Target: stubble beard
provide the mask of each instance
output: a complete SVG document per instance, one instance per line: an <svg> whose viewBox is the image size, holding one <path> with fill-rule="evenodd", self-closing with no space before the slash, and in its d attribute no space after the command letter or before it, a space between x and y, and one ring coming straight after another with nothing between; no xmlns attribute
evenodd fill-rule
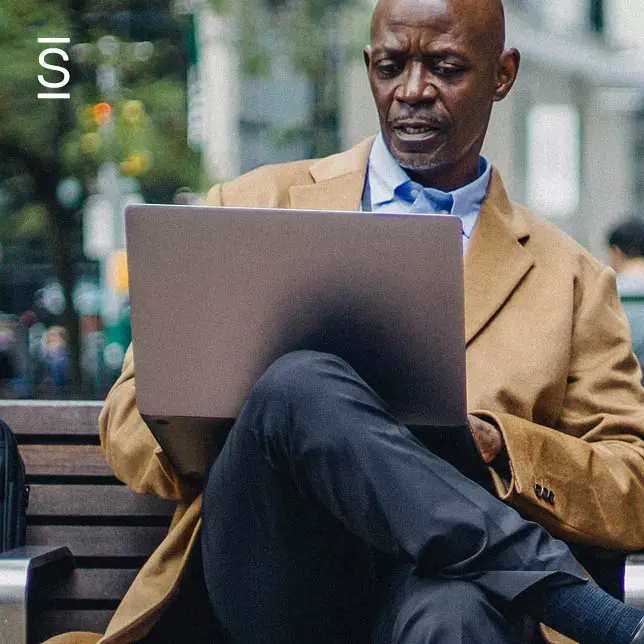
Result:
<svg viewBox="0 0 644 644"><path fill-rule="evenodd" d="M445 166L445 162L438 149L430 153L425 152L413 153L405 153L397 150L393 143L388 146L392 155L396 161L403 169L419 173L435 171Z"/></svg>
<svg viewBox="0 0 644 644"><path fill-rule="evenodd" d="M409 158L405 155L401 155L394 152L392 154L398 163L403 169L415 172L426 172L436 170L443 166L440 160L434 160L422 157L414 159L415 158Z"/></svg>

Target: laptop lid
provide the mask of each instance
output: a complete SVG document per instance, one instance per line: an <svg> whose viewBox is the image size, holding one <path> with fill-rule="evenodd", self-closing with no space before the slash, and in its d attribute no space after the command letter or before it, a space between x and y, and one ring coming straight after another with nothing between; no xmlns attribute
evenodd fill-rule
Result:
<svg viewBox="0 0 644 644"><path fill-rule="evenodd" d="M461 224L457 217L218 207L137 205L125 210L137 407L174 464L185 473L201 473L220 448L228 430L256 380L276 358L292 350L311 349L339 354L386 400L395 416L408 425L462 426L466 424L465 353Z"/></svg>

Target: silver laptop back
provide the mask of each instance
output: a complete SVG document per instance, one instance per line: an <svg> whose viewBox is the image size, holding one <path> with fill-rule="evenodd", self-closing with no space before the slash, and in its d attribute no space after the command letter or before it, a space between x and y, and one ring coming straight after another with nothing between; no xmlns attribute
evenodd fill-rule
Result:
<svg viewBox="0 0 644 644"><path fill-rule="evenodd" d="M339 354L386 400L395 416L409 425L463 426L466 421L464 316L461 224L456 217L285 210L139 205L126 209L126 225L137 406L174 464L186 474L201 474L222 445L228 429L257 378L277 357L295 349L311 349Z"/></svg>

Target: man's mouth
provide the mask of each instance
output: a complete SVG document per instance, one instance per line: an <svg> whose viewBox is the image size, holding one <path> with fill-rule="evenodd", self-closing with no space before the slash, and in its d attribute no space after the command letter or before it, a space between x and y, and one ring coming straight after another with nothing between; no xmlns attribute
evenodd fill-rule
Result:
<svg viewBox="0 0 644 644"><path fill-rule="evenodd" d="M435 134L440 132L441 128L438 124L422 121L399 121L392 124L394 130L400 135L404 137L417 138L421 138Z"/></svg>
<svg viewBox="0 0 644 644"><path fill-rule="evenodd" d="M405 134L411 135L424 134L434 131L436 129L429 126L417 125L404 125L400 126L396 126L396 129Z"/></svg>

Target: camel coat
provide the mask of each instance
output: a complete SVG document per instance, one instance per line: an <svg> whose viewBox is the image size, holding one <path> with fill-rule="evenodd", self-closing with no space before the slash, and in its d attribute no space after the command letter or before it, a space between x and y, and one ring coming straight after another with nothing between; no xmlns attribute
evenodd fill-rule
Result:
<svg viewBox="0 0 644 644"><path fill-rule="evenodd" d="M499 175L495 170L464 260L468 409L497 423L503 434L511 463L511 479L507 485L496 476L497 494L527 518L541 523L554 535L569 541L620 551L644 550L644 417L644 392L640 384L641 371L631 351L628 327L617 296L613 270L599 264L587 251L548 223L509 201ZM200 490L180 480L137 412L132 350L127 351L122 374L110 392L100 419L100 436L105 455L116 475L135 490L177 500L178 507L167 537L140 572L116 612L105 635L71 634L54 638L57 643L127 644L145 635L171 599L200 528ZM360 202L371 139L343 153L326 158L264 167L210 190L209 204L320 209L357 210ZM556 636L552 641L569 641Z"/></svg>

